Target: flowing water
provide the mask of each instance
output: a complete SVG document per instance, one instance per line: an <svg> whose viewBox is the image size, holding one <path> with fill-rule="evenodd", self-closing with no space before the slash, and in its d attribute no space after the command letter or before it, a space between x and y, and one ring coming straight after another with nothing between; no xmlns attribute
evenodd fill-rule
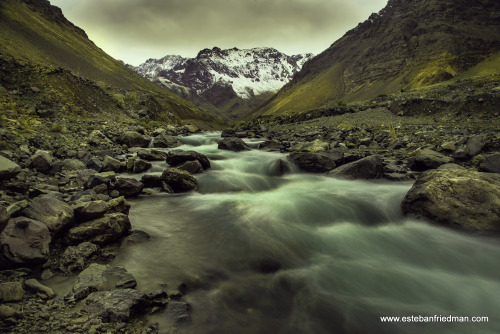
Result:
<svg viewBox="0 0 500 334"><path fill-rule="evenodd" d="M191 149L206 154L211 160L212 168L197 177L200 185L199 191L181 195L155 194L135 200L130 213L133 228L148 232L152 236L149 242L128 246L121 251L114 264L123 266L137 278L139 289L152 290L167 286L174 289L183 282L189 289L185 298L193 308L190 323L176 324L162 312L150 317L159 322L161 333L420 333L495 333L499 332L500 289L499 240L467 235L405 218L400 211L400 203L411 183L347 181L293 171L280 177L279 162L285 155L255 150L237 153L217 150L218 133L181 138L186 144L179 149ZM383 323L380 316L421 316L489 316L488 323Z"/></svg>

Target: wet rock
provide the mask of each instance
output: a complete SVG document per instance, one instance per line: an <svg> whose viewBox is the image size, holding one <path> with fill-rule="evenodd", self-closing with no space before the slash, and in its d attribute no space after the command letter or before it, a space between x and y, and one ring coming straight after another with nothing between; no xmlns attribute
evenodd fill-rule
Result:
<svg viewBox="0 0 500 334"><path fill-rule="evenodd" d="M127 215L120 213L113 213L111 214L106 214L104 217L86 222L70 229L64 239L67 244L75 245L87 241L100 245L106 245L119 240L129 232L130 228L130 222Z"/></svg>
<svg viewBox="0 0 500 334"><path fill-rule="evenodd" d="M480 171L494 173L500 173L500 153L495 153L491 154L483 155L479 166Z"/></svg>
<svg viewBox="0 0 500 334"><path fill-rule="evenodd" d="M136 159L133 164L132 172L135 173L141 173L146 171L152 167L152 164L147 161L140 159Z"/></svg>
<svg viewBox="0 0 500 334"><path fill-rule="evenodd" d="M44 299L51 299L55 297L56 295L52 289L42 284L35 279L29 279L24 282L24 285L26 289L26 290L42 295Z"/></svg>
<svg viewBox="0 0 500 334"><path fill-rule="evenodd" d="M148 150L145 149L137 151L137 155L138 157L147 161L163 161L167 158L167 153L162 151L156 150Z"/></svg>
<svg viewBox="0 0 500 334"><path fill-rule="evenodd" d="M107 291L117 289L125 289L134 288L137 283L134 277L123 268L115 266L97 264L93 263L79 274L75 283L72 289L72 293L75 299L78 300L85 298L91 293L97 291Z"/></svg>
<svg viewBox="0 0 500 334"><path fill-rule="evenodd" d="M1 233L7 224L8 220L10 219L10 215L5 207L1 206L0 207L0 233Z"/></svg>
<svg viewBox="0 0 500 334"><path fill-rule="evenodd" d="M173 320L178 323L189 322L191 319L191 307L188 303L181 301L177 301L173 300L168 303L166 312L167 316Z"/></svg>
<svg viewBox="0 0 500 334"><path fill-rule="evenodd" d="M10 219L4 230L0 235L0 265L4 267L20 267L34 265L38 265L46 262L49 255L49 246L51 239L49 230L44 223L24 217Z"/></svg>
<svg viewBox="0 0 500 334"><path fill-rule="evenodd" d="M176 193L182 192L186 192L196 190L198 186L198 182L192 175L185 171L175 168L171 168L166 170L162 173L161 180L172 189Z"/></svg>
<svg viewBox="0 0 500 334"><path fill-rule="evenodd" d="M172 150L167 155L166 162L172 166L175 167L188 161L198 161L202 165L203 169L209 169L211 166L210 162L207 156L203 154L194 151L190 151Z"/></svg>
<svg viewBox="0 0 500 334"><path fill-rule="evenodd" d="M382 178L384 175L384 167L382 159L379 156L373 155L347 164L346 164L335 169L327 173L326 175L332 177L350 179L373 179Z"/></svg>
<svg viewBox="0 0 500 334"><path fill-rule="evenodd" d="M307 172L315 173L319 173L326 172L333 169L337 166L335 158L327 154L314 152L295 152L287 156L288 159L294 163L301 169Z"/></svg>
<svg viewBox="0 0 500 334"><path fill-rule="evenodd" d="M22 211L22 214L29 218L42 222L47 226L53 238L71 227L73 223L74 213L73 208L66 203L54 198L46 196L42 196L33 199L27 208Z"/></svg>
<svg viewBox="0 0 500 334"><path fill-rule="evenodd" d="M269 140L263 142L258 145L258 149L261 149L267 151L273 151L280 152L284 150L286 148L280 143L275 141Z"/></svg>
<svg viewBox="0 0 500 334"><path fill-rule="evenodd" d="M103 319L104 322L128 322L133 316L146 313L147 307L147 299L145 294L136 290L130 289L120 289L122 290L104 291L92 292L84 301L84 308L88 313L96 315Z"/></svg>
<svg viewBox="0 0 500 334"><path fill-rule="evenodd" d="M138 147L147 148L150 142L150 138L137 132L133 131L125 131L122 136L121 142L125 144L130 147Z"/></svg>
<svg viewBox="0 0 500 334"><path fill-rule="evenodd" d="M14 177L22 171L21 167L14 162L0 155L0 180L6 180L10 179Z"/></svg>
<svg viewBox="0 0 500 334"><path fill-rule="evenodd" d="M43 172L47 172L52 168L53 164L53 158L52 156L49 152L45 151L39 150L35 152L35 154L31 156L31 167L38 170L39 171Z"/></svg>
<svg viewBox="0 0 500 334"><path fill-rule="evenodd" d="M61 162L62 171L72 171L83 170L87 169L86 165L81 161L76 159L66 159Z"/></svg>
<svg viewBox="0 0 500 334"><path fill-rule="evenodd" d="M143 187L144 189L144 184L140 181L136 179L130 178L119 178L115 184L115 190L119 191L120 195L123 196L130 197L137 196L142 193Z"/></svg>
<svg viewBox="0 0 500 334"><path fill-rule="evenodd" d="M282 159L278 159L272 163L270 167L269 174L271 176L282 176L286 174L292 172L293 168L289 162Z"/></svg>
<svg viewBox="0 0 500 334"><path fill-rule="evenodd" d="M189 172L191 174L203 173L203 168L201 164L198 160L193 160L195 161L187 161L181 164L176 166L176 168Z"/></svg>
<svg viewBox="0 0 500 334"><path fill-rule="evenodd" d="M430 149L420 149L415 155L411 161L410 166L411 170L418 171L423 171L437 168L442 165L448 163L452 162L451 158L445 155Z"/></svg>
<svg viewBox="0 0 500 334"><path fill-rule="evenodd" d="M122 243L122 247L131 245L145 242L149 241L151 237L150 236L149 234L143 231L138 230L134 230L131 234L124 239Z"/></svg>
<svg viewBox="0 0 500 334"><path fill-rule="evenodd" d="M181 141L175 137L164 134L161 134L153 139L153 147L158 148L172 148L177 147L182 145Z"/></svg>
<svg viewBox="0 0 500 334"><path fill-rule="evenodd" d="M104 158L103 162L103 166L102 170L106 172L107 171L120 172L125 170L125 166L118 160L107 155Z"/></svg>
<svg viewBox="0 0 500 334"><path fill-rule="evenodd" d="M500 175L467 170L451 169L429 171L420 176L405 197L402 203L403 212L421 218L426 219L439 224L471 231L500 231Z"/></svg>
<svg viewBox="0 0 500 334"><path fill-rule="evenodd" d="M0 302L15 302L20 301L23 299L24 291L23 287L21 283L22 282L8 282L4 283L0 283Z"/></svg>
<svg viewBox="0 0 500 334"><path fill-rule="evenodd" d="M222 139L218 144L218 148L222 150L227 150L237 152L243 151L252 149L241 139L236 137L229 137Z"/></svg>
<svg viewBox="0 0 500 334"><path fill-rule="evenodd" d="M83 270L88 266L95 255L98 255L99 251L99 247L92 243L88 242L84 242L76 246L68 246L61 256L60 261L60 270L67 274L74 272L79 272Z"/></svg>

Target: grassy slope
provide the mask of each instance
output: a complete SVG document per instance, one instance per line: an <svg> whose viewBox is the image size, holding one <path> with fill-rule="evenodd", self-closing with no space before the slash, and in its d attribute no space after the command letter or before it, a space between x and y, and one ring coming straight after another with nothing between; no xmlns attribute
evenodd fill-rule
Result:
<svg viewBox="0 0 500 334"><path fill-rule="evenodd" d="M220 120L205 112L179 97L159 87L135 73L121 62L114 59L108 55L82 34L76 28L60 22L55 22L38 12L33 10L27 5L16 0L3 0L0 4L0 53L25 62L43 67L61 67L69 70L78 76L92 80L101 84L129 90L137 90L154 95L156 99L179 118L184 120L195 119L201 119L211 122L219 122Z"/></svg>

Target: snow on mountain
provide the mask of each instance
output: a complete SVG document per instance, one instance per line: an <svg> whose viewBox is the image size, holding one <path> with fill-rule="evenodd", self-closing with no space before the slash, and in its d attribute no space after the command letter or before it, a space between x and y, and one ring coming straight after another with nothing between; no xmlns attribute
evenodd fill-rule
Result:
<svg viewBox="0 0 500 334"><path fill-rule="evenodd" d="M178 56L167 56L160 59L150 59L136 68L137 72L150 79L159 79L164 83L172 83L190 88L199 95L210 94L210 90L215 87L231 87L235 94L239 97L246 100L265 93L274 93L291 80L294 74L300 70L306 61L312 58L313 54L302 54L291 56L286 55L272 48L257 48L240 50L236 48L225 50L215 47L211 49L205 49L199 52L196 58L185 58Z"/></svg>

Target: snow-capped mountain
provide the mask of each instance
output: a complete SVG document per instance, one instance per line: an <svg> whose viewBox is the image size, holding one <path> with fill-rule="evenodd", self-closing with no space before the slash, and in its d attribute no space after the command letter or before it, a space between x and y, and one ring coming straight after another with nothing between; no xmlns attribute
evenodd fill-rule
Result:
<svg viewBox="0 0 500 334"><path fill-rule="evenodd" d="M310 54L302 54L291 56L284 54L273 48L257 48L240 50L236 48L225 50L215 47L211 49L205 49L199 52L195 58L188 58L172 55L157 59L150 59L134 69L145 77L153 80L157 79L167 87L179 89L179 85L186 87L196 94L204 98L217 107L221 107L236 97L247 102L261 95L274 93L291 80L294 74L298 72L306 61L314 56Z"/></svg>

